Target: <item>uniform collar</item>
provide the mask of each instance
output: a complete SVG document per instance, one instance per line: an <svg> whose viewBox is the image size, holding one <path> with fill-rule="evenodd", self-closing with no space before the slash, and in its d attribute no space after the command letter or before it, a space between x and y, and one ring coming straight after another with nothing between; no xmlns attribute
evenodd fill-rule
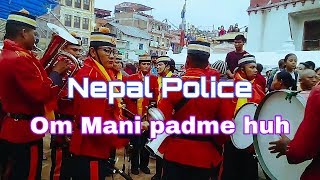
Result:
<svg viewBox="0 0 320 180"><path fill-rule="evenodd" d="M20 47L22 46L14 41L7 39L6 40L5 38L4 43L3 49L15 51L22 51L29 54L29 55L33 56L32 52L23 48L24 47Z"/></svg>
<svg viewBox="0 0 320 180"><path fill-rule="evenodd" d="M189 68L185 71L187 72L182 76L182 78L195 79L202 77L200 76L205 76L206 74L205 75L206 70L205 69L195 68Z"/></svg>

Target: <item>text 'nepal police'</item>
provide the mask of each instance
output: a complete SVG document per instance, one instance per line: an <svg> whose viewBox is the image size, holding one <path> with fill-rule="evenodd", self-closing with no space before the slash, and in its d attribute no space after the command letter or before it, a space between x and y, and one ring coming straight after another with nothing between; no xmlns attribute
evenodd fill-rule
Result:
<svg viewBox="0 0 320 180"><path fill-rule="evenodd" d="M210 90L211 91L207 92L207 82L206 77L201 77L200 82L196 81L188 81L184 82L179 78L162 78L162 98L168 98L168 92L180 92L182 91L185 98L196 98L200 97L207 98L231 98L235 97L240 98L252 98L252 84L247 81L241 81L236 83L229 81L224 81L216 82L216 77L212 76L210 83ZM68 83L68 98L73 99L74 97L75 90L84 98L107 98L109 104L114 104L115 99L118 98L128 97L129 98L153 98L153 93L150 92L150 77L146 76L144 82L134 81L129 81L125 82L119 81L112 81L108 82L98 81L89 82L88 78L84 78L81 86L74 78L69 78ZM233 92L224 92L224 88L233 86L234 90Z"/></svg>
<svg viewBox="0 0 320 180"><path fill-rule="evenodd" d="M190 115L190 118L182 122L169 119L155 120L150 117L147 126L141 117L136 115L133 120L111 120L100 117L89 117L84 114L80 119L80 125L81 133L85 135L96 134L112 134L139 135L149 128L150 132L150 138L153 139L159 135L164 133L169 134L191 134L204 135L223 134L230 135L236 132L235 123L231 120L198 120L194 115ZM184 82L179 78L169 78L163 78L161 90L162 92L162 99L168 98L168 93L183 92L184 97L189 99L201 97L206 98L217 98L231 99L235 97L240 98L252 98L252 86L250 82L246 81L241 81L236 83L229 81L224 81L216 82L216 77L211 77L210 83L210 87L207 87L209 84L205 77L201 77L199 81L188 81ZM153 98L153 94L150 91L150 86L149 77L145 77L144 82L130 81L125 82L115 81L105 82L99 81L89 82L88 78L84 78L80 84L72 78L69 78L68 85L68 97L72 99L76 90L83 98L97 98L108 99L110 104L114 104L115 99L120 99L124 97L135 98ZM275 117L275 120L251 120L249 116L244 116L244 134L254 134L258 133L267 134L286 134L290 132L289 122L285 120L280 116ZM72 134L72 125L71 121L49 121L42 117L35 117L31 123L31 128L34 133L39 134L43 134L49 131L52 134ZM232 88L234 92L225 93L225 88Z"/></svg>

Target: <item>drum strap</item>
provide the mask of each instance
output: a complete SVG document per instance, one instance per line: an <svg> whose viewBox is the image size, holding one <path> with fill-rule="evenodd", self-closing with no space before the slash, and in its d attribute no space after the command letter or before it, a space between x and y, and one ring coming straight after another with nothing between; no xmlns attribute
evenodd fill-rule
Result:
<svg viewBox="0 0 320 180"><path fill-rule="evenodd" d="M187 103L190 99L185 97L181 99L174 107L175 108L173 108L175 113L177 113L186 103L187 105ZM190 87L189 91L194 91L194 87Z"/></svg>
<svg viewBox="0 0 320 180"><path fill-rule="evenodd" d="M214 141L213 137L204 136L206 137L201 136L197 136L179 135L172 135L172 137L179 138L187 139L191 140L200 141L204 141L211 142L212 144L221 155L223 151L221 146L220 146ZM184 107L190 99L185 97L179 101L173 108L176 114L182 107ZM192 87L188 90L190 91L194 91L194 87Z"/></svg>

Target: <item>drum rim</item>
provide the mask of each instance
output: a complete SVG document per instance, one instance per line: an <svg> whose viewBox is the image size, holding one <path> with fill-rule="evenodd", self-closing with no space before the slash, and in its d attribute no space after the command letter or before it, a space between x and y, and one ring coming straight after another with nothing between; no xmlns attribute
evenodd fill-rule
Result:
<svg viewBox="0 0 320 180"><path fill-rule="evenodd" d="M258 105L259 104L252 102L248 102L246 103L239 108L235 114L233 118L234 122L235 121L235 117L237 116L241 109L242 109L247 105L252 105L256 106L257 109ZM241 149L243 148L239 148L236 144L235 146L236 142L235 144L233 138L234 134L231 135L231 140L234 146L237 148L242 150L247 148L251 146L253 143L253 141L248 147Z"/></svg>
<svg viewBox="0 0 320 180"><path fill-rule="evenodd" d="M277 180L277 178L273 176L273 175L269 169L266 165L262 157L260 149L258 143L257 135L255 134L253 134L253 143L256 155L258 159L260 165L265 173L273 180ZM258 121L257 120L259 115L261 110L262 110L262 107L269 98L274 94L281 92L287 93L294 92L300 92L298 91L293 91L281 90L277 90L279 91L274 91L267 94L258 105L257 109L254 116L254 120ZM297 97L300 94L296 94L298 95L296 96L299 101L301 103L304 105L307 103L303 102L302 102L300 97Z"/></svg>
<svg viewBox="0 0 320 180"><path fill-rule="evenodd" d="M150 108L148 111L149 114L153 113L154 114L157 116L162 118L161 119L159 118L161 120L159 121L164 121L165 118L163 114L160 109L156 108L152 107L154 108Z"/></svg>

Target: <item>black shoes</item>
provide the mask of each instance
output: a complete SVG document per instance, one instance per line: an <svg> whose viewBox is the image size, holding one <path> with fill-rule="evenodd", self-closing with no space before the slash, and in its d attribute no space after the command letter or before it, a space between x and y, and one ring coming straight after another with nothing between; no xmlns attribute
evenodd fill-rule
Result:
<svg viewBox="0 0 320 180"><path fill-rule="evenodd" d="M131 174L136 175L140 174L139 173L139 170L137 169L131 169Z"/></svg>
<svg viewBox="0 0 320 180"><path fill-rule="evenodd" d="M151 173L149 168L147 167L143 167L145 168L140 168L141 171L146 174L150 174ZM135 175L138 175L139 173L139 169L131 169L131 173Z"/></svg>
<svg viewBox="0 0 320 180"><path fill-rule="evenodd" d="M161 180L161 177L159 175L155 174L151 179L152 180Z"/></svg>
<svg viewBox="0 0 320 180"><path fill-rule="evenodd" d="M151 173L149 168L147 167L143 167L145 168L140 168L141 171L146 174L150 174Z"/></svg>

